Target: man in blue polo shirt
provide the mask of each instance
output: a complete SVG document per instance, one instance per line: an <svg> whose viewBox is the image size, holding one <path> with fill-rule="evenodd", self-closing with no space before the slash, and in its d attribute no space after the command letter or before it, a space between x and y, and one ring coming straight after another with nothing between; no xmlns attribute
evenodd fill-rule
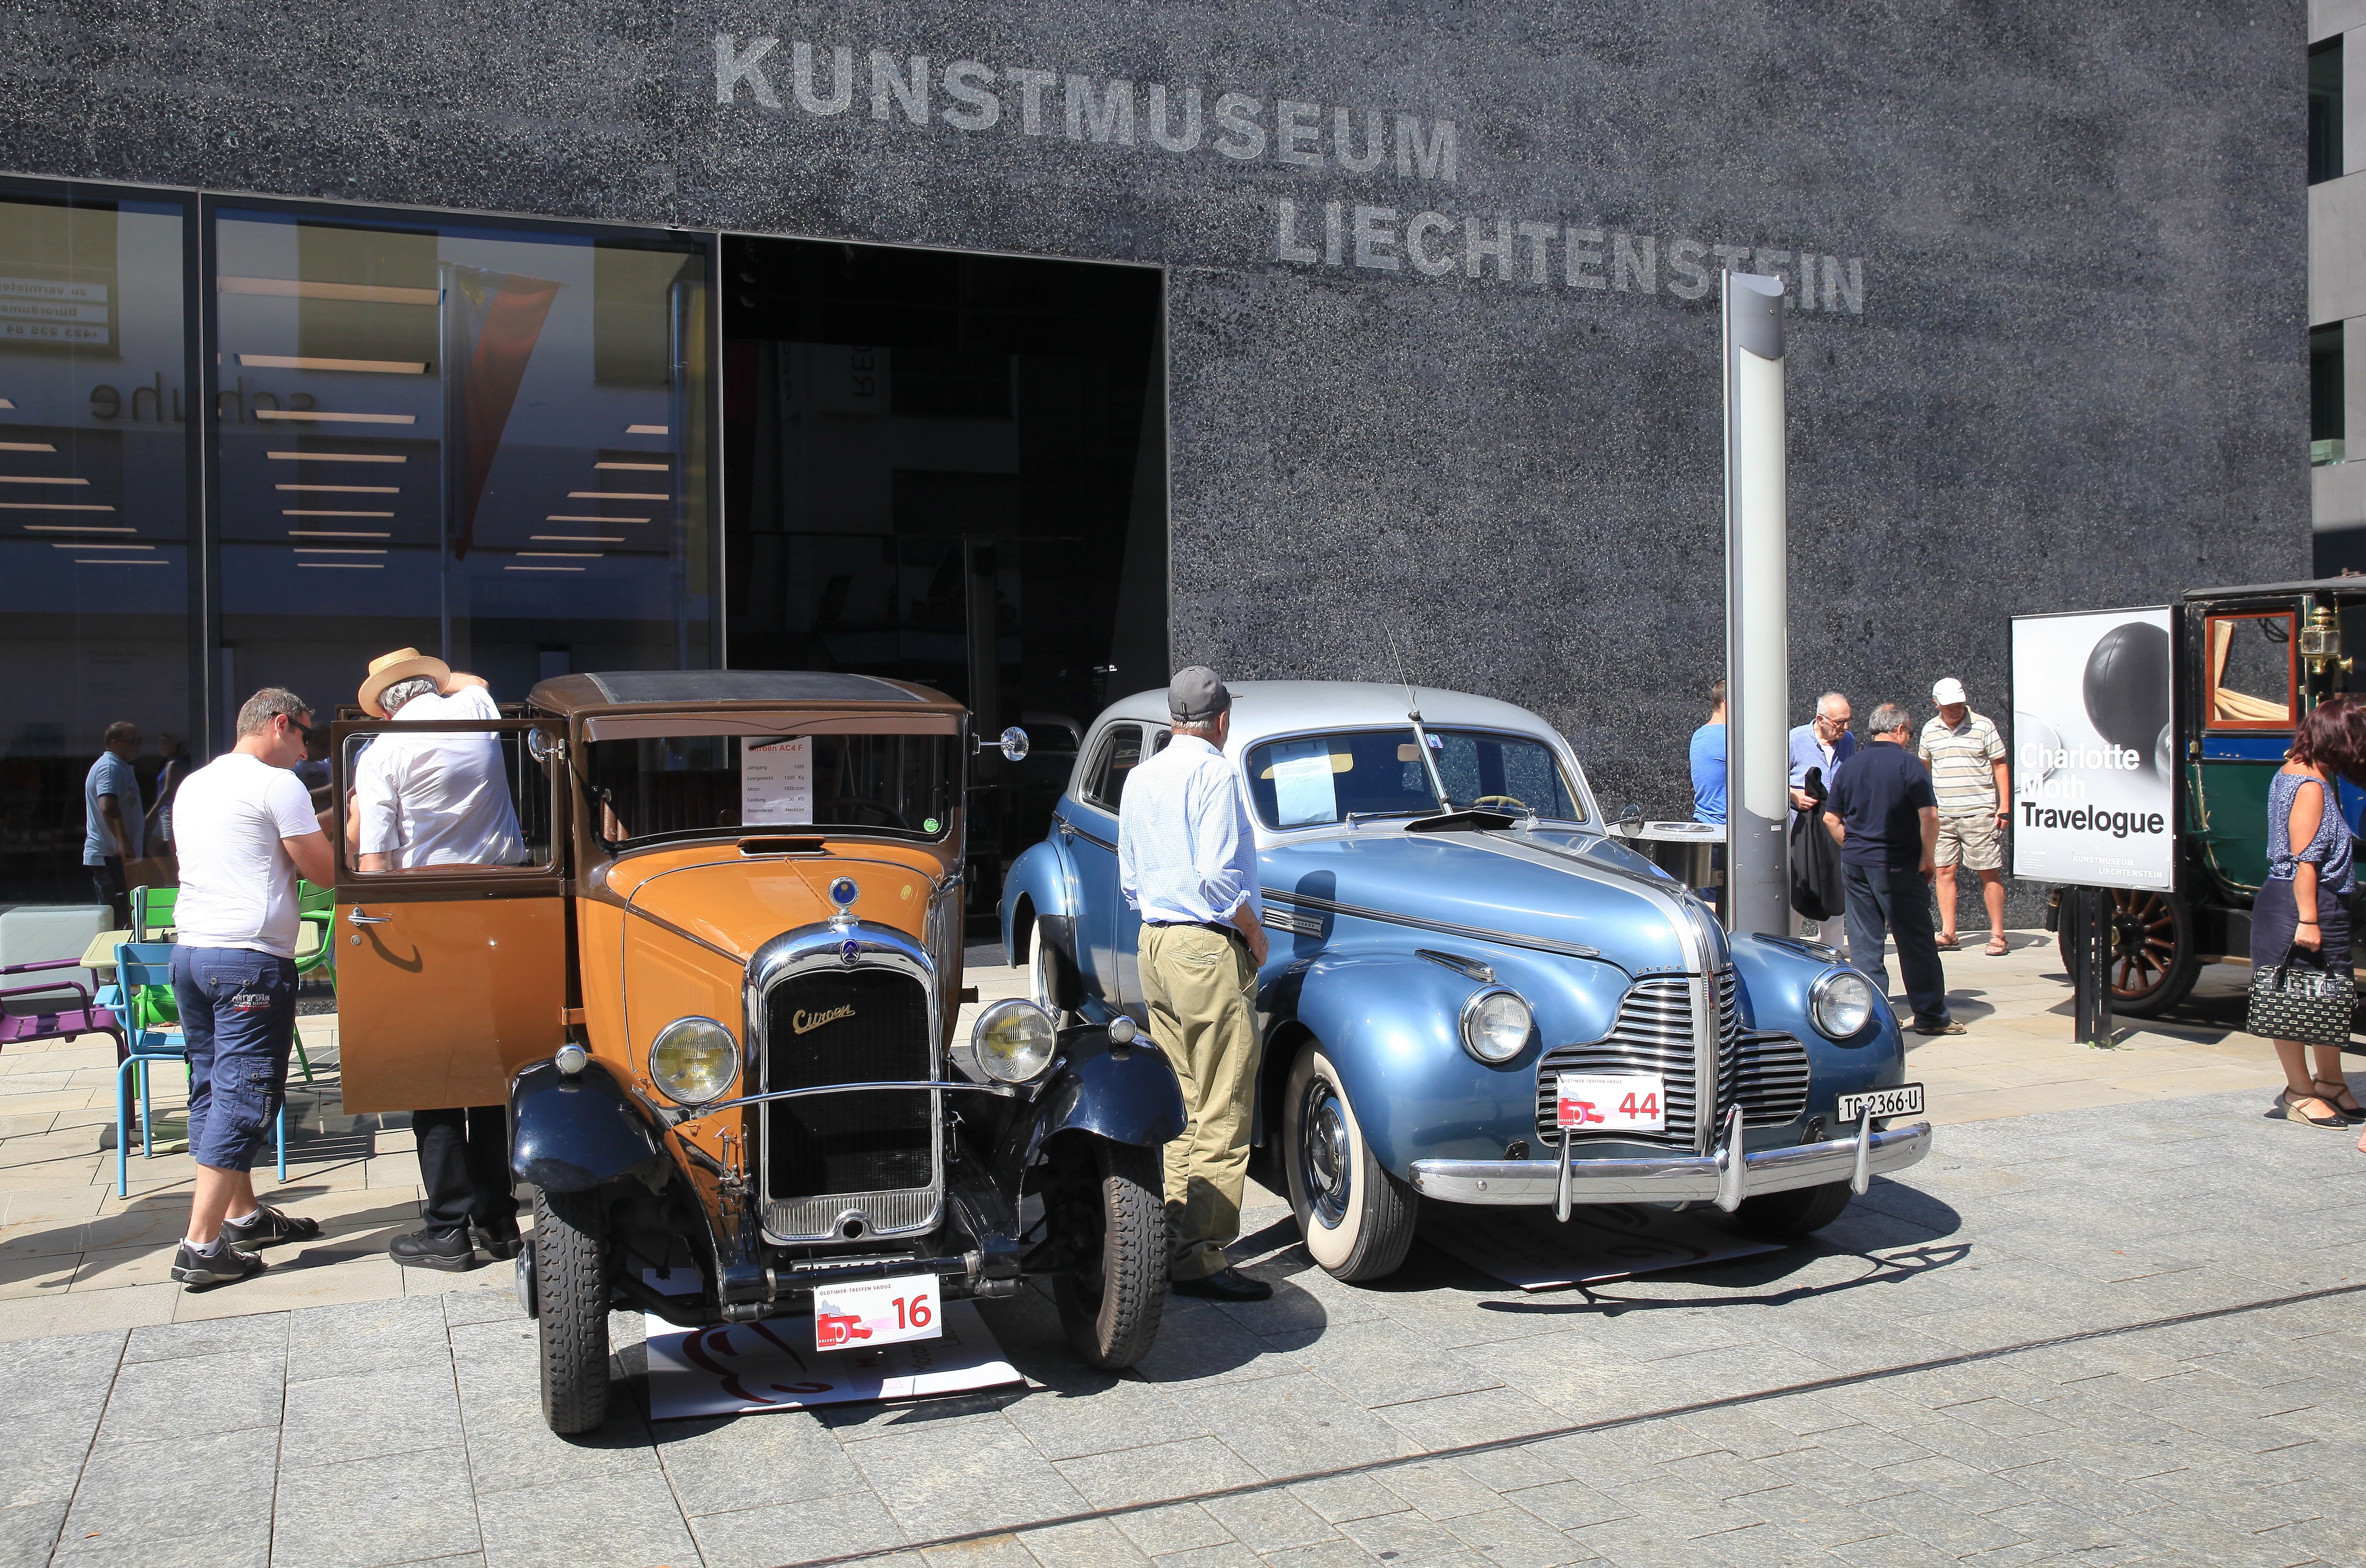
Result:
<svg viewBox="0 0 2366 1568"><path fill-rule="evenodd" d="M1946 1002L1944 972L1936 949L1929 881L1934 873L1939 816L1929 772L1908 747L1911 719L1901 705L1883 702L1872 712L1870 743L1837 770L1825 819L1843 862L1851 960L1887 996L1885 944L1889 932L1897 936L1905 989L1913 1010L1915 1033L1926 1036L1962 1035L1965 1026L1952 1019Z"/></svg>

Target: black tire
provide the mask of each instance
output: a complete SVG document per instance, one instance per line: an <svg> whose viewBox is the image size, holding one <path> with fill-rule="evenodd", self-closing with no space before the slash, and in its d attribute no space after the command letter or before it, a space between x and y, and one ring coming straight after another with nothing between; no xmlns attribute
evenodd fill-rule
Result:
<svg viewBox="0 0 2366 1568"><path fill-rule="evenodd" d="M1090 1260L1054 1277L1053 1293L1065 1337L1075 1355L1088 1367L1104 1372L1122 1371L1147 1354L1156 1338L1167 1288L1167 1238L1161 1151L1095 1137L1087 1138L1090 1152L1074 1148L1059 1212L1073 1255Z"/></svg>
<svg viewBox="0 0 2366 1568"><path fill-rule="evenodd" d="M610 1398L609 1290L605 1264L605 1214L596 1193L550 1193L537 1189L535 1195L535 1269L541 1357L541 1394L546 1420L555 1433L573 1436L598 1428L605 1420Z"/></svg>
<svg viewBox="0 0 2366 1568"><path fill-rule="evenodd" d="M2139 1018L2156 1017L2185 999L2196 982L2201 969L2190 911L2182 898L2175 892L2105 889L2106 916L2112 930L2110 969L2113 1013ZM2057 950L2067 971L2076 976L2073 935L2067 889L2057 933Z"/></svg>
<svg viewBox="0 0 2366 1568"><path fill-rule="evenodd" d="M1029 926L1028 952L1024 960L1028 969L1031 998L1053 1014L1055 1024L1065 1025L1081 998L1081 980L1068 957L1046 938L1040 922Z"/></svg>
<svg viewBox="0 0 2366 1568"><path fill-rule="evenodd" d="M1291 1069L1282 1106L1280 1150L1290 1201L1310 1254L1332 1277L1349 1282L1384 1278L1401 1266L1414 1238L1419 1195L1380 1166L1369 1149L1336 1071L1316 1041L1303 1045Z"/></svg>
<svg viewBox="0 0 2366 1568"><path fill-rule="evenodd" d="M1729 1218L1734 1228L1756 1239L1773 1242L1793 1242L1837 1221L1855 1195L1847 1182L1840 1182L1745 1198Z"/></svg>

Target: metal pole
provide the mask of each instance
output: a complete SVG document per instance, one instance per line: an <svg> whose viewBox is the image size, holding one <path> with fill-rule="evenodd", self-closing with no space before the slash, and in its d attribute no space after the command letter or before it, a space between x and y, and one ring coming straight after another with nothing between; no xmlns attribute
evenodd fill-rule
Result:
<svg viewBox="0 0 2366 1568"><path fill-rule="evenodd" d="M2075 1039L2092 1047L2108 1047L2113 1044L2114 1026L2110 970L2113 928L2107 913L2109 892L2099 888L2081 887L2071 890L2068 900L2072 919Z"/></svg>
<svg viewBox="0 0 2366 1568"><path fill-rule="evenodd" d="M1728 872L1722 912L1729 930L1782 935L1788 932L1787 829L1788 821L1787 543L1783 284L1779 278L1727 272L1722 276L1726 479L1728 747Z"/></svg>

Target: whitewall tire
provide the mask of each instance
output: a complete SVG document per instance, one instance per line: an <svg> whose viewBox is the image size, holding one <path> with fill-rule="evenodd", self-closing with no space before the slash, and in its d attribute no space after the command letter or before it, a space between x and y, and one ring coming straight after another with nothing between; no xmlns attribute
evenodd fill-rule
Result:
<svg viewBox="0 0 2366 1568"><path fill-rule="evenodd" d="M1365 1139L1339 1075L1317 1042L1303 1045L1291 1070L1283 1103L1281 1150L1290 1201L1310 1254L1332 1277L1349 1282L1379 1279L1400 1267L1412 1242L1418 1204L1418 1194L1379 1165Z"/></svg>

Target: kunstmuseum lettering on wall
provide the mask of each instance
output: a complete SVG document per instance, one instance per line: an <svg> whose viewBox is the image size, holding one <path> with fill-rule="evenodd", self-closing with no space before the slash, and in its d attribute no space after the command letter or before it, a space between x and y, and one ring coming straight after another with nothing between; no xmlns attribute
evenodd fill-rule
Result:
<svg viewBox="0 0 2366 1568"><path fill-rule="evenodd" d="M938 128L1130 150L1148 158L1208 156L1369 184L1391 180L1433 193L1427 203L1252 197L1274 232L1271 260L1301 267L1349 269L1422 279L1462 278L1511 286L1700 301L1711 296L1718 270L1749 271L1783 279L1791 309L1861 316L1866 297L1863 258L1830 253L1807 243L1732 244L1673 231L1636 232L1549 213L1467 213L1448 198L1465 170L1458 122L1391 107L1336 106L1222 84L1145 83L1043 68L794 39L759 36L715 33L715 104L821 118L866 118L890 132Z"/></svg>

